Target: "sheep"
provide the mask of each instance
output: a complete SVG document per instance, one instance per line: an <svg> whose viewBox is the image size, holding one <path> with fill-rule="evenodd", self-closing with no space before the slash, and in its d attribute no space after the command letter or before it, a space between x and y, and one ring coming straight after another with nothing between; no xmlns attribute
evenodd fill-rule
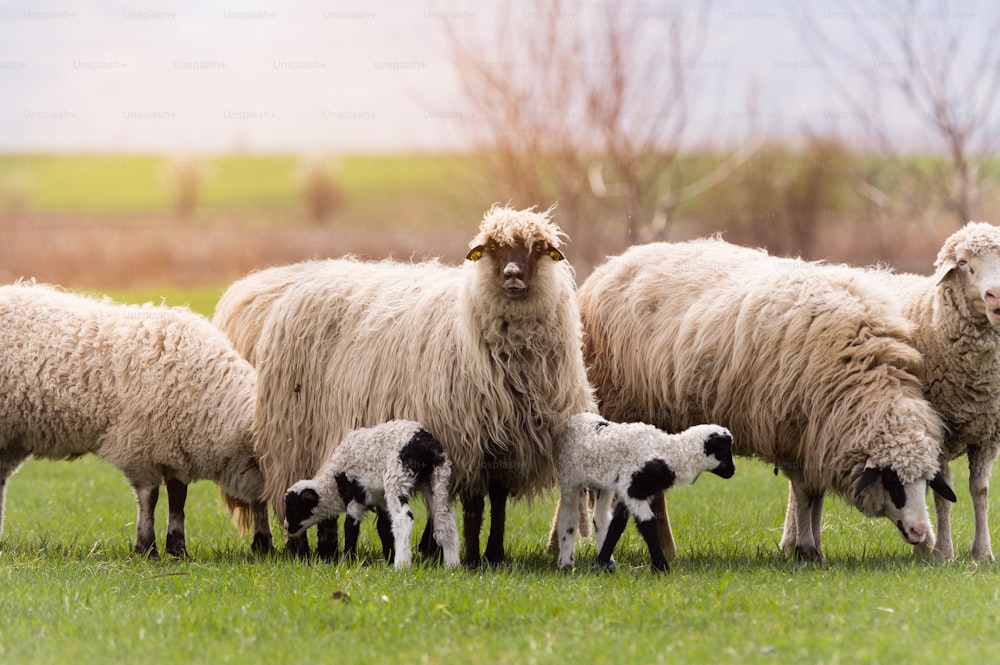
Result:
<svg viewBox="0 0 1000 665"><path fill-rule="evenodd" d="M603 416L615 421L640 420L673 432L708 420L731 429L735 454L762 458L788 477L797 502L794 550L798 558L822 561L821 522L824 494L832 490L866 515L888 517L908 543L934 543L924 495L927 483L943 497L954 502L954 494L940 470L943 423L921 392L921 356L910 344L911 325L901 316L891 294L847 268L772 257L763 251L735 246L716 238L673 244L663 243L635 246L597 268L580 288L580 308L585 330L584 353ZM664 507L659 502L661 537L675 550Z"/></svg>
<svg viewBox="0 0 1000 665"><path fill-rule="evenodd" d="M559 496L573 498L561 504L557 519L559 539L559 568L567 568L573 565L578 514L575 500L584 489L595 493L594 519L598 552L597 566L607 569L614 569L613 551L624 529L629 513L633 516L649 550L653 571L668 571L669 566L660 544L657 523L650 503L654 496L672 487L693 484L701 472L708 471L726 479L736 473L731 451L732 437L727 429L713 425L697 425L677 434L669 434L645 423L611 423L597 414L585 413L571 417L559 443ZM618 502L612 518L612 500L616 495Z"/></svg>
<svg viewBox="0 0 1000 665"><path fill-rule="evenodd" d="M936 258L934 275L890 274L883 271L869 272L896 294L905 316L914 324L913 345L924 357L925 373L924 394L944 420L945 428L942 465L944 477L950 482L948 462L967 452L970 472L969 485L975 517L975 529L971 554L974 559L993 559L988 522L988 492L991 469L1000 449L1000 228L982 222L970 222L946 239ZM951 504L939 495L935 497L938 537L933 552L937 560L948 560L954 557L950 523ZM788 510L793 510L793 496ZM786 519L786 531L791 527Z"/></svg>
<svg viewBox="0 0 1000 665"><path fill-rule="evenodd" d="M349 521L359 525L366 509L377 504L388 510L395 548L394 565L396 569L407 568L412 560L410 540L413 527L413 514L408 505L412 489L418 488L423 492L433 521L433 536L442 549L445 566L453 568L459 565L459 541L455 518L449 504L449 488L451 464L441 444L419 422L400 420L350 431L314 478L297 482L288 489L284 496L286 532L299 536L310 526L347 512ZM355 552L357 529L352 529L345 541L345 552Z"/></svg>
<svg viewBox="0 0 1000 665"><path fill-rule="evenodd" d="M26 458L73 459L91 452L122 471L135 491L138 507L135 552L156 556L154 511L161 482L166 482L169 506L166 552L178 556L185 556L184 507L188 482L208 478L250 505L257 521L252 550L267 551L272 545L266 505L261 500L264 482L254 453L253 424L256 394L256 372L206 319L184 308L123 305L65 292L50 286L22 282L0 287L0 489Z"/></svg>
<svg viewBox="0 0 1000 665"><path fill-rule="evenodd" d="M450 267L435 260L415 264L392 261L366 262L351 258L315 261L272 271L257 283L266 298L277 292L254 346L259 379L258 418L261 433L257 443L267 498L280 514L284 489L300 478L312 476L348 430L402 418L422 422L441 442L452 461L454 490L463 502L464 563L472 568L481 564L479 538L486 495L490 497L491 525L485 555L488 564L500 564L505 558L503 543L506 501L510 495L530 496L556 483L555 437L570 415L596 408L582 358L582 339L574 272L562 254L563 235L546 212L495 206L485 214L463 265ZM239 302L215 322L234 339L240 325L257 326L238 314ZM289 539L289 547L301 552L305 542ZM335 537L328 524L319 541ZM239 282L229 290L251 291ZM281 276L288 276L289 284L279 287Z"/></svg>

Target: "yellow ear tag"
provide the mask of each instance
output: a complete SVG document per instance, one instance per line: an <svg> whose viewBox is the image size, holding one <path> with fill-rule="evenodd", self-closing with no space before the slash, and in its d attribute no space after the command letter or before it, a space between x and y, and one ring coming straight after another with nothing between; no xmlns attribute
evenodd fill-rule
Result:
<svg viewBox="0 0 1000 665"><path fill-rule="evenodd" d="M547 253L553 261L557 262L563 260L564 258L563 254L558 250L554 248L550 248Z"/></svg>
<svg viewBox="0 0 1000 665"><path fill-rule="evenodd" d="M475 262L481 259L484 253L482 248L476 247L469 251L466 257L466 260Z"/></svg>

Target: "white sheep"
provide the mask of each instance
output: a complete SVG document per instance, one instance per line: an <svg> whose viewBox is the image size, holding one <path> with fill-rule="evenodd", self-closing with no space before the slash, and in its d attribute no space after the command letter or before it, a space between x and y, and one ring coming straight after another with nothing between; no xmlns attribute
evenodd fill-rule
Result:
<svg viewBox="0 0 1000 665"><path fill-rule="evenodd" d="M585 356L604 416L617 421L641 420L673 432L703 422L719 423L733 431L735 454L755 456L774 465L789 478L797 501L795 541L782 543L801 558L822 560L821 521L824 494L834 490L867 516L887 516L908 543L934 542L924 495L928 484L951 501L954 494L939 472L943 423L922 394L920 354L910 344L911 325L900 315L892 294L851 269L777 258L713 238L684 243L635 246L596 269L580 289L580 307L585 329ZM668 522L659 531L674 548Z"/></svg>
<svg viewBox="0 0 1000 665"><path fill-rule="evenodd" d="M284 495L285 528L290 535L300 535L310 526L346 513L355 525L359 525L367 508L379 505L388 511L395 548L394 564L397 569L408 567L412 559L410 542L413 526L413 514L408 504L413 489L419 489L425 497L433 523L434 538L442 549L445 565L451 569L459 564L459 540L455 518L449 503L451 464L442 446L419 422L400 420L349 432L314 478L294 483ZM356 547L357 529L346 529L345 551L352 554Z"/></svg>
<svg viewBox="0 0 1000 665"><path fill-rule="evenodd" d="M138 504L136 552L156 554L154 512L160 484L166 481L170 508L165 550L172 555L185 555L184 511L187 483L206 478L252 506L256 522L253 550L270 550L271 538L266 505L262 502L263 480L253 448L253 422L256 394L256 372L205 318L182 308L126 305L70 294L48 286L20 283L0 288L0 529L2 525L2 499L8 477L29 457L69 460L91 452L120 469L134 488Z"/></svg>
<svg viewBox="0 0 1000 665"><path fill-rule="evenodd" d="M969 485L975 517L975 530L971 553L975 559L993 559L988 522L989 477L1000 448L1000 228L986 223L971 222L947 238L937 256L934 276L894 275L880 271L873 274L896 294L908 319L914 323L913 344L923 355L925 367L924 393L945 421L943 476L950 482L947 462L967 452L970 472ZM933 553L940 561L954 556L950 523L951 503L938 495L936 501L938 537ZM788 510L794 510L794 496Z"/></svg>
<svg viewBox="0 0 1000 665"><path fill-rule="evenodd" d="M713 425L697 425L677 434L669 434L645 423L611 423L596 413L573 415L560 439L559 466L560 496L573 498L561 504L557 519L559 543L559 568L573 566L578 515L576 499L584 489L595 493L594 524L598 552L597 565L604 568L614 568L613 551L631 514L635 519L637 528L647 544L654 570L665 571L670 568L660 545L657 523L651 505L654 496L673 487L693 484L701 473L707 471L728 479L735 473L731 449L733 436L724 428ZM617 495L618 501L612 518L612 501Z"/></svg>
<svg viewBox="0 0 1000 665"><path fill-rule="evenodd" d="M214 322L232 337L250 345L253 335L240 335L239 327L259 328L259 337L252 343L259 376L258 449L266 483L266 496L280 515L284 490L298 479L312 476L349 430L402 418L420 421L440 440L452 461L454 488L464 506L465 562L472 567L480 564L479 536L486 494L491 500L491 526L485 554L490 564L504 561L503 536L507 496L531 494L554 485L556 477L555 438L571 414L595 409L581 353L582 337L573 270L561 254L562 234L546 213L494 206L484 217L464 264L456 268L433 261L416 264L387 261L328 260L269 270L263 278L248 277L224 295ZM239 313L257 302L249 293L259 287L261 298L273 298L263 324ZM307 546L302 539L288 543L296 552Z"/></svg>

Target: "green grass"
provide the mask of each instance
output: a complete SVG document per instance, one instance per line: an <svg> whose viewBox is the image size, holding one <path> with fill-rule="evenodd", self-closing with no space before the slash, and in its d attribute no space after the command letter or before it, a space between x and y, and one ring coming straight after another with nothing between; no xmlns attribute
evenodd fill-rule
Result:
<svg viewBox="0 0 1000 665"><path fill-rule="evenodd" d="M668 575L651 574L641 539L630 525L619 547L617 574L592 572L593 545L579 544L577 570L561 573L543 548L555 498L549 496L511 506L507 544L510 565L500 570L449 571L424 562L398 573L379 559L371 520L364 525L359 560L334 565L297 562L280 555L256 558L225 517L212 484L193 484L187 510L190 561L147 560L129 553L134 533L134 501L120 473L94 458L71 462L30 461L10 482L6 528L0 558L0 661L14 663L126 661L234 662L341 661L514 663L731 662L987 662L992 659L1000 616L996 566L967 561L971 531L968 499L962 495L955 518L959 560L942 566L914 558L888 522L867 520L838 501L829 501L825 535L826 565L809 565L786 560L776 548L786 486L765 466L742 459L732 481L706 476L693 487L673 491L669 502L681 553ZM157 514L160 547L165 527L165 499Z"/></svg>
<svg viewBox="0 0 1000 665"><path fill-rule="evenodd" d="M576 570L561 573L544 547L555 501L553 494L510 506L507 533L508 565L500 569L448 571L421 560L411 570L396 572L381 559L371 519L363 527L359 559L334 565L249 554L249 536L240 536L225 515L213 485L204 481L191 486L187 509L189 560L148 560L130 553L135 527L134 498L122 474L93 456L74 462L29 461L9 482L6 521L0 554L0 663L130 662L206 662L601 663L888 663L992 662L1000 619L998 566L968 560L973 527L963 459L952 465L959 501L953 516L957 561L940 565L915 557L886 520L869 520L834 498L827 502L824 536L827 564L813 565L786 559L777 549L787 485L763 464L738 459L736 477L726 481L707 474L692 487L673 490L668 500L680 554L667 575L652 574L641 538L630 524L617 550L618 572L611 574L592 571L593 544L579 543ZM208 315L219 292L153 291L112 293L120 300L187 304ZM160 548L166 524L166 501L162 494L156 520ZM417 505L418 532L425 518Z"/></svg>

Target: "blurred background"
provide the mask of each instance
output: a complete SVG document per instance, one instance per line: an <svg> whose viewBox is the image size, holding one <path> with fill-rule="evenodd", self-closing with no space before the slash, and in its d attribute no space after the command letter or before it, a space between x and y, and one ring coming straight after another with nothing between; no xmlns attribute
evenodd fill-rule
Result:
<svg viewBox="0 0 1000 665"><path fill-rule="evenodd" d="M253 268L345 253L460 261L484 211L494 202L549 208L571 239L568 254L582 280L605 257L635 243L720 233L729 241L766 247L773 252L929 273L941 240L968 219L1000 221L1000 4L984 2L599 1L365 2L346 0L230 3L0 0L0 283L24 276L82 289L220 288Z"/></svg>

